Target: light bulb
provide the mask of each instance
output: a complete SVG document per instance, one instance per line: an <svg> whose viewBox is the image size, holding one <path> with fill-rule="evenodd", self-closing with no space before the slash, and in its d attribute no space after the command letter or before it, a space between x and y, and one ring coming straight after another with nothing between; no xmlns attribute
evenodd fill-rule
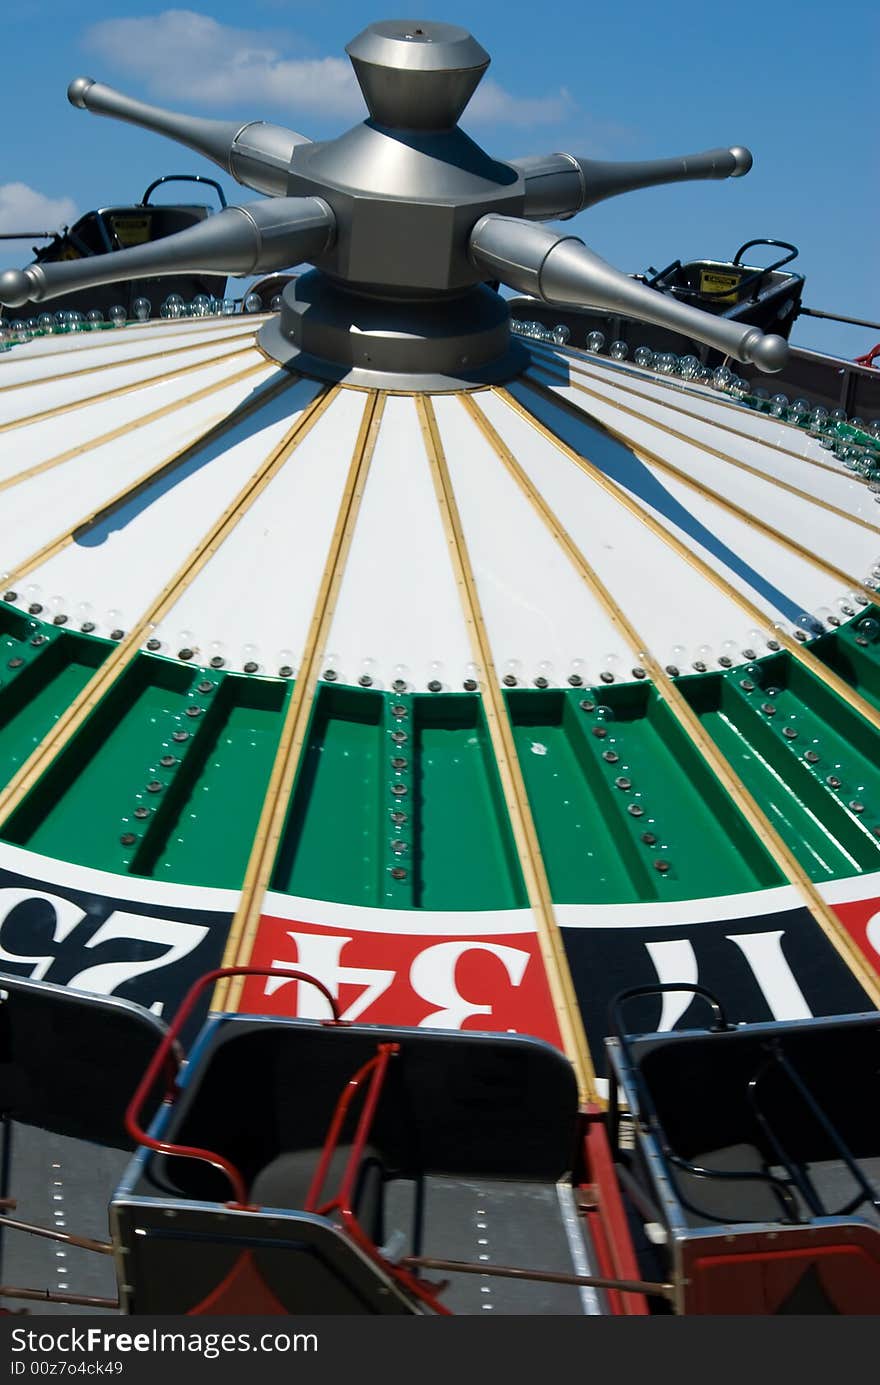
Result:
<svg viewBox="0 0 880 1385"><path fill-rule="evenodd" d="M152 307L150 300L144 297L139 297L134 300L132 307L133 315L137 320L142 322L148 320L150 316Z"/></svg>
<svg viewBox="0 0 880 1385"><path fill-rule="evenodd" d="M199 317L209 316L210 311L210 301L207 295L203 294L198 294L192 299L191 310L191 315Z"/></svg>
<svg viewBox="0 0 880 1385"><path fill-rule="evenodd" d="M227 652L225 643L223 641L215 640L209 643L207 647L207 654L209 666L213 668L221 668L225 666L227 658Z"/></svg>
<svg viewBox="0 0 880 1385"><path fill-rule="evenodd" d="M250 643L245 643L241 649L241 666L244 672L252 674L260 671L260 653L259 648L256 644Z"/></svg>
<svg viewBox="0 0 880 1385"><path fill-rule="evenodd" d="M187 628L178 632L175 638L175 649L179 658L186 659L191 659L194 655L196 651L196 638L193 632Z"/></svg>
<svg viewBox="0 0 880 1385"><path fill-rule="evenodd" d="M244 305L246 313L259 313L263 311L263 302L261 296L255 292L250 292L245 299Z"/></svg>
<svg viewBox="0 0 880 1385"><path fill-rule="evenodd" d="M620 361L625 360L628 354L629 349L627 343L621 339L617 339L610 344L609 353L613 360Z"/></svg>
<svg viewBox="0 0 880 1385"><path fill-rule="evenodd" d="M125 325L127 320L127 315L125 307L120 304L115 304L109 310L108 315L108 319L114 327L121 327Z"/></svg>
<svg viewBox="0 0 880 1385"><path fill-rule="evenodd" d="M275 663L279 676L286 678L292 678L296 671L296 666L295 657L292 649L282 648L275 655Z"/></svg>
<svg viewBox="0 0 880 1385"><path fill-rule="evenodd" d="M716 368L712 373L711 382L714 388L718 390L723 391L727 389L733 377L732 373L728 367L722 365Z"/></svg>
<svg viewBox="0 0 880 1385"><path fill-rule="evenodd" d="M270 311L279 312L282 306L282 294L275 294L270 301Z"/></svg>
<svg viewBox="0 0 880 1385"><path fill-rule="evenodd" d="M366 657L361 662L358 679L358 684L363 687L371 687L376 684L377 662L374 657Z"/></svg>
<svg viewBox="0 0 880 1385"><path fill-rule="evenodd" d="M543 660L538 665L534 681L535 686L539 688L547 688L555 683L554 669L552 662L548 660Z"/></svg>
<svg viewBox="0 0 880 1385"><path fill-rule="evenodd" d="M702 371L701 363L697 357L693 355L684 355L679 362L679 372L682 378L691 381L699 378Z"/></svg>
<svg viewBox="0 0 880 1385"><path fill-rule="evenodd" d="M95 308L88 310L86 317L87 322L93 327L95 327L104 322L103 312L100 309Z"/></svg>
<svg viewBox="0 0 880 1385"><path fill-rule="evenodd" d="M392 668L392 679L391 684L392 690L400 694L407 692L410 688L411 682L410 670L408 666L399 662Z"/></svg>
<svg viewBox="0 0 880 1385"><path fill-rule="evenodd" d="M601 353L605 344L605 335L597 329L589 333L586 338L586 346L588 350L594 353Z"/></svg>
<svg viewBox="0 0 880 1385"><path fill-rule="evenodd" d="M515 686L520 682L522 671L522 665L520 660L516 659L510 659L505 663L504 674L502 680L506 686Z"/></svg>
<svg viewBox="0 0 880 1385"><path fill-rule="evenodd" d="M117 608L112 608L106 611L104 619L105 629L111 638L120 638L124 631L124 622L122 612Z"/></svg>
<svg viewBox="0 0 880 1385"><path fill-rule="evenodd" d="M654 353L647 347L643 345L637 348L634 354L634 360L636 365L644 369L650 369L654 360Z"/></svg>
<svg viewBox="0 0 880 1385"><path fill-rule="evenodd" d="M438 692L444 689L445 685L444 676L444 664L440 661L431 661L428 666L427 673L427 686L429 691L434 692Z"/></svg>
<svg viewBox="0 0 880 1385"><path fill-rule="evenodd" d="M772 396L770 402L770 411L771 415L777 418L781 418L787 411L789 404L788 398L785 394L777 393Z"/></svg>
<svg viewBox="0 0 880 1385"><path fill-rule="evenodd" d="M479 688L480 678L481 671L479 665L473 662L465 664L463 683L465 690L473 692Z"/></svg>
<svg viewBox="0 0 880 1385"><path fill-rule="evenodd" d="M231 298L224 298L222 301L221 310L224 315L235 315L237 306L235 300Z"/></svg>
<svg viewBox="0 0 880 1385"><path fill-rule="evenodd" d="M552 335L555 344L560 345L566 345L570 340L571 335L570 330L565 324L558 324L553 328Z"/></svg>

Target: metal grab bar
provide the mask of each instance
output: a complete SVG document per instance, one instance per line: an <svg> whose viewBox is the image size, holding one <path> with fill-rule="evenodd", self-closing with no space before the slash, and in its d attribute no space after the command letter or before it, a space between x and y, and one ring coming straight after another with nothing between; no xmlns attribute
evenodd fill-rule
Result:
<svg viewBox="0 0 880 1385"><path fill-rule="evenodd" d="M400 1044L391 1042L378 1044L377 1053L350 1078L337 1102L320 1159L307 1195L304 1211L323 1216L338 1210L345 1231L364 1253L411 1294L439 1315L453 1315L436 1297L442 1286L430 1286L404 1267L388 1260L365 1232L351 1205L356 1180L385 1080L390 1060L400 1052ZM337 1148L344 1123L352 1102L369 1076L370 1082L356 1129L352 1147L337 1194L326 1202L318 1204L333 1154Z"/></svg>
<svg viewBox="0 0 880 1385"><path fill-rule="evenodd" d="M234 1203L240 1206L249 1206L247 1188L241 1171L222 1155L200 1147L178 1145L152 1138L142 1127L140 1121L143 1107L163 1068L167 1069L172 1050L201 993L220 978L239 975L277 976L305 982L316 987L329 1002L334 1022L338 1023L340 1018L337 1002L325 984L303 971L266 967L231 967L216 969L200 977L187 992L134 1093L125 1113L125 1129L135 1143L162 1154L205 1162L222 1172L233 1188ZM164 1099L165 1104L172 1104L179 1092L176 1086L168 1082Z"/></svg>
<svg viewBox="0 0 880 1385"><path fill-rule="evenodd" d="M779 1156L816 1216L847 1215L867 1200L880 1211L880 1195L865 1176L858 1162L812 1092L782 1049L780 1040L772 1042L766 1062L749 1084L749 1098L756 1116ZM836 1212L829 1212L821 1196L807 1173L792 1161L759 1104L757 1087L773 1066L781 1070L836 1149L862 1193L858 1199L852 1199Z"/></svg>

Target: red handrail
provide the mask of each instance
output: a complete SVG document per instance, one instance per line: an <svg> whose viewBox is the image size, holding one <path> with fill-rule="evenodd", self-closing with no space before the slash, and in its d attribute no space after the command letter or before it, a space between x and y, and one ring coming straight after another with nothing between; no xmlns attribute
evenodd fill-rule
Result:
<svg viewBox="0 0 880 1385"><path fill-rule="evenodd" d="M451 1311L440 1302L433 1288L408 1270L387 1260L363 1229L351 1205L355 1184L391 1058L401 1051L399 1043L380 1043L374 1057L367 1061L348 1081L337 1102L319 1162L307 1195L304 1210L323 1216L338 1210L345 1231L364 1253L413 1295L440 1315L451 1315ZM319 1200L333 1154L336 1150L342 1129L353 1099L371 1074L370 1083L356 1129L350 1153L336 1195L319 1206Z"/></svg>
<svg viewBox="0 0 880 1385"><path fill-rule="evenodd" d="M200 995L207 987L221 978L239 975L279 976L287 980L303 981L316 987L329 1002L334 1022L339 1022L340 1015L336 1000L324 983L305 972L278 968L249 966L220 968L207 973L198 979L187 992L132 1097L125 1114L125 1129L135 1143L162 1154L199 1160L216 1168L225 1175L233 1189L234 1203L240 1206L248 1205L247 1190L243 1176L238 1168L222 1155L200 1147L179 1145L152 1138L140 1125L142 1109L151 1091ZM167 1082L164 1102L170 1104L175 1100L178 1088Z"/></svg>

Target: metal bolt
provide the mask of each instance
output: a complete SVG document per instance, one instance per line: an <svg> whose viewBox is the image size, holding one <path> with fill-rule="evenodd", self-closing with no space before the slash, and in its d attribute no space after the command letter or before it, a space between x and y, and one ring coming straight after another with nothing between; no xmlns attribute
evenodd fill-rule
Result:
<svg viewBox="0 0 880 1385"><path fill-rule="evenodd" d="M124 632L121 628L119 629L114 629L110 634L110 638L116 641L121 640L124 636Z"/></svg>
<svg viewBox="0 0 880 1385"><path fill-rule="evenodd" d="M740 679L740 685L743 690L750 692L754 690L755 686L754 682L750 679Z"/></svg>
<svg viewBox="0 0 880 1385"><path fill-rule="evenodd" d="M508 687L514 687L517 683L516 677L512 674L505 674L502 680L503 684Z"/></svg>
<svg viewBox="0 0 880 1385"><path fill-rule="evenodd" d="M324 671L324 681L331 682L336 682L338 675L336 670L329 668Z"/></svg>
<svg viewBox="0 0 880 1385"><path fill-rule="evenodd" d="M408 714L408 710L406 706L402 704L392 704L391 711L392 715L399 720L406 718Z"/></svg>
<svg viewBox="0 0 880 1385"><path fill-rule="evenodd" d="M853 800L849 802L849 807L852 812L859 814L865 811L865 804L858 800Z"/></svg>
<svg viewBox="0 0 880 1385"><path fill-rule="evenodd" d="M134 811L133 816L138 819L147 819L151 814L151 809L145 805L142 805L135 808Z"/></svg>
<svg viewBox="0 0 880 1385"><path fill-rule="evenodd" d="M767 642L767 648L774 652L778 651L781 647L779 642L774 639L768 639Z"/></svg>
<svg viewBox="0 0 880 1385"><path fill-rule="evenodd" d="M836 790L841 787L842 781L836 775L829 775L826 779L826 784L833 789Z"/></svg>
<svg viewBox="0 0 880 1385"><path fill-rule="evenodd" d="M148 782L146 786L147 793L155 794L161 792L164 788L164 784L160 781L155 779Z"/></svg>
<svg viewBox="0 0 880 1385"><path fill-rule="evenodd" d="M43 610L42 604L38 602L31 603L28 608L29 613L33 615L39 615Z"/></svg>
<svg viewBox="0 0 880 1385"><path fill-rule="evenodd" d="M592 700L580 700L579 706L582 711L589 713L595 711L595 704Z"/></svg>
<svg viewBox="0 0 880 1385"><path fill-rule="evenodd" d="M771 703L763 703L761 709L767 716L774 716L777 712L777 707Z"/></svg>
<svg viewBox="0 0 880 1385"><path fill-rule="evenodd" d="M393 824L400 827L408 821L408 814L400 810L392 810L390 813L390 819Z"/></svg>
<svg viewBox="0 0 880 1385"><path fill-rule="evenodd" d="M807 639L807 633L800 629L796 629L794 632L794 637L797 641L801 642L805 642Z"/></svg>
<svg viewBox="0 0 880 1385"><path fill-rule="evenodd" d="M10 589L5 592L3 596L3 600L9 603L14 602L17 598L17 592Z"/></svg>
<svg viewBox="0 0 880 1385"><path fill-rule="evenodd" d="M661 858L654 861L654 867L659 873L664 874L668 872L670 868L670 862Z"/></svg>
<svg viewBox="0 0 880 1385"><path fill-rule="evenodd" d="M401 679L396 679L391 683L392 691L399 693L404 693L407 689L407 684L405 680Z"/></svg>
<svg viewBox="0 0 880 1385"><path fill-rule="evenodd" d="M210 695L214 690L215 684L208 680L201 680L197 686L196 691L203 695Z"/></svg>
<svg viewBox="0 0 880 1385"><path fill-rule="evenodd" d="M601 726L595 726L591 728L594 736L601 739L607 737L607 731L605 727Z"/></svg>
<svg viewBox="0 0 880 1385"><path fill-rule="evenodd" d="M391 759L391 765L394 770L399 771L405 770L407 768L408 762L405 757L396 756Z"/></svg>
<svg viewBox="0 0 880 1385"><path fill-rule="evenodd" d="M125 833L120 836L120 843L126 847L134 845L138 838L132 833Z"/></svg>
<svg viewBox="0 0 880 1385"><path fill-rule="evenodd" d="M391 786L391 793L396 797L401 797L407 795L407 785L400 783L396 783Z"/></svg>
<svg viewBox="0 0 880 1385"><path fill-rule="evenodd" d="M797 730L793 727L787 726L783 728L783 734L787 739L792 740L796 739L798 735Z"/></svg>
<svg viewBox="0 0 880 1385"><path fill-rule="evenodd" d="M358 682L360 686L366 688L372 686L373 680L369 674L364 674L359 677Z"/></svg>
<svg viewBox="0 0 880 1385"><path fill-rule="evenodd" d="M35 647L38 647L46 643L48 637L42 634L35 634L30 640L30 644Z"/></svg>
<svg viewBox="0 0 880 1385"><path fill-rule="evenodd" d="M820 756L815 750L808 750L805 752L804 759L811 764L815 764L819 762Z"/></svg>
<svg viewBox="0 0 880 1385"><path fill-rule="evenodd" d="M625 776L618 776L615 780L615 786L622 791L628 791L632 786L631 780Z"/></svg>
<svg viewBox="0 0 880 1385"><path fill-rule="evenodd" d="M172 739L174 742L181 743L187 741L190 737L190 733L184 730L175 730L172 734Z"/></svg>
<svg viewBox="0 0 880 1385"><path fill-rule="evenodd" d="M600 674L600 680L609 685L615 681L615 675L609 670L603 670Z"/></svg>
<svg viewBox="0 0 880 1385"><path fill-rule="evenodd" d="M641 817L644 813L644 808L640 805L636 803L630 803L627 808L628 813L635 817Z"/></svg>
<svg viewBox="0 0 880 1385"><path fill-rule="evenodd" d="M641 839L646 845L652 846L657 843L657 836L653 832L647 831L642 834Z"/></svg>
<svg viewBox="0 0 880 1385"><path fill-rule="evenodd" d="M442 691L442 684L439 680L433 679L428 682L427 687L430 692L434 693L438 693Z"/></svg>
<svg viewBox="0 0 880 1385"><path fill-rule="evenodd" d="M392 839L390 843L391 849L397 855L403 854L408 848L407 842L401 839Z"/></svg>
<svg viewBox="0 0 880 1385"><path fill-rule="evenodd" d="M692 665L693 669L698 672L703 673L707 672L707 665L701 660L697 660Z"/></svg>
<svg viewBox="0 0 880 1385"><path fill-rule="evenodd" d="M610 764L617 763L619 759L618 753L610 749L603 752L603 759Z"/></svg>
<svg viewBox="0 0 880 1385"><path fill-rule="evenodd" d="M63 626L67 624L69 619L68 615L62 613L55 616L52 623L57 626Z"/></svg>
<svg viewBox="0 0 880 1385"><path fill-rule="evenodd" d="M568 683L573 687L579 687L583 685L583 679L581 675L575 673L568 676Z"/></svg>
<svg viewBox="0 0 880 1385"><path fill-rule="evenodd" d="M397 866L392 868L389 873L394 880L403 880L407 877L407 872L405 868Z"/></svg>
<svg viewBox="0 0 880 1385"><path fill-rule="evenodd" d="M256 661L250 660L243 665L243 671L249 674L253 674L259 672L259 665Z"/></svg>
<svg viewBox="0 0 880 1385"><path fill-rule="evenodd" d="M210 661L210 666L215 669L221 669L225 664L225 659L221 656L213 656Z"/></svg>
<svg viewBox="0 0 880 1385"><path fill-rule="evenodd" d="M724 668L729 669L732 665L733 661L727 656L720 656L718 660L719 665Z"/></svg>
<svg viewBox="0 0 880 1385"><path fill-rule="evenodd" d="M179 763L176 757L170 754L164 754L159 761L160 765L165 768L171 768L175 766Z"/></svg>
<svg viewBox="0 0 880 1385"><path fill-rule="evenodd" d="M463 689L469 692L474 692L478 689L478 684L476 680L471 678L464 680Z"/></svg>
<svg viewBox="0 0 880 1385"><path fill-rule="evenodd" d="M680 670L677 665L670 664L666 666L665 672L671 677L678 677L680 674Z"/></svg>
<svg viewBox="0 0 880 1385"><path fill-rule="evenodd" d="M161 641L156 638L152 638L147 641L146 646L147 650L154 652L161 648Z"/></svg>
<svg viewBox="0 0 880 1385"><path fill-rule="evenodd" d="M548 679L543 675L535 678L534 681L535 686L540 689L546 689L549 685Z"/></svg>
<svg viewBox="0 0 880 1385"><path fill-rule="evenodd" d="M178 650L178 657L182 660L187 661L192 659L194 651L188 647Z"/></svg>
<svg viewBox="0 0 880 1385"><path fill-rule="evenodd" d="M753 660L757 657L755 649L747 648L742 651L744 657L749 660Z"/></svg>
<svg viewBox="0 0 880 1385"><path fill-rule="evenodd" d="M397 745L402 745L406 743L408 739L408 734L404 731L400 729L391 732L391 741Z"/></svg>
<svg viewBox="0 0 880 1385"><path fill-rule="evenodd" d="M639 665L632 668L632 673L635 678L639 680L646 678L647 674L645 669Z"/></svg>
<svg viewBox="0 0 880 1385"><path fill-rule="evenodd" d="M293 676L293 670L292 666L284 664L278 670L280 678L289 678Z"/></svg>
<svg viewBox="0 0 880 1385"><path fill-rule="evenodd" d="M21 656L15 656L8 661L8 667L11 669L16 669L24 665L25 661Z"/></svg>
<svg viewBox="0 0 880 1385"><path fill-rule="evenodd" d="M197 718L202 714L203 708L197 705L191 705L185 709L185 715L191 718Z"/></svg>

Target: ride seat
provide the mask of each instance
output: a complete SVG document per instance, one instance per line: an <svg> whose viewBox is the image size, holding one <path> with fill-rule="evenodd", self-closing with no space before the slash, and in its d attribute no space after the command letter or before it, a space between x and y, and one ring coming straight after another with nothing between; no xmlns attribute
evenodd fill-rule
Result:
<svg viewBox="0 0 880 1385"><path fill-rule="evenodd" d="M321 1148L282 1151L257 1173L250 1187L250 1198L259 1205L298 1211L304 1210L314 1176L323 1152ZM385 1169L378 1152L367 1145L364 1151L352 1199L352 1208L367 1234L379 1245L383 1241ZM319 1206L331 1199L340 1185L352 1152L352 1146L338 1146L332 1155L319 1199Z"/></svg>

